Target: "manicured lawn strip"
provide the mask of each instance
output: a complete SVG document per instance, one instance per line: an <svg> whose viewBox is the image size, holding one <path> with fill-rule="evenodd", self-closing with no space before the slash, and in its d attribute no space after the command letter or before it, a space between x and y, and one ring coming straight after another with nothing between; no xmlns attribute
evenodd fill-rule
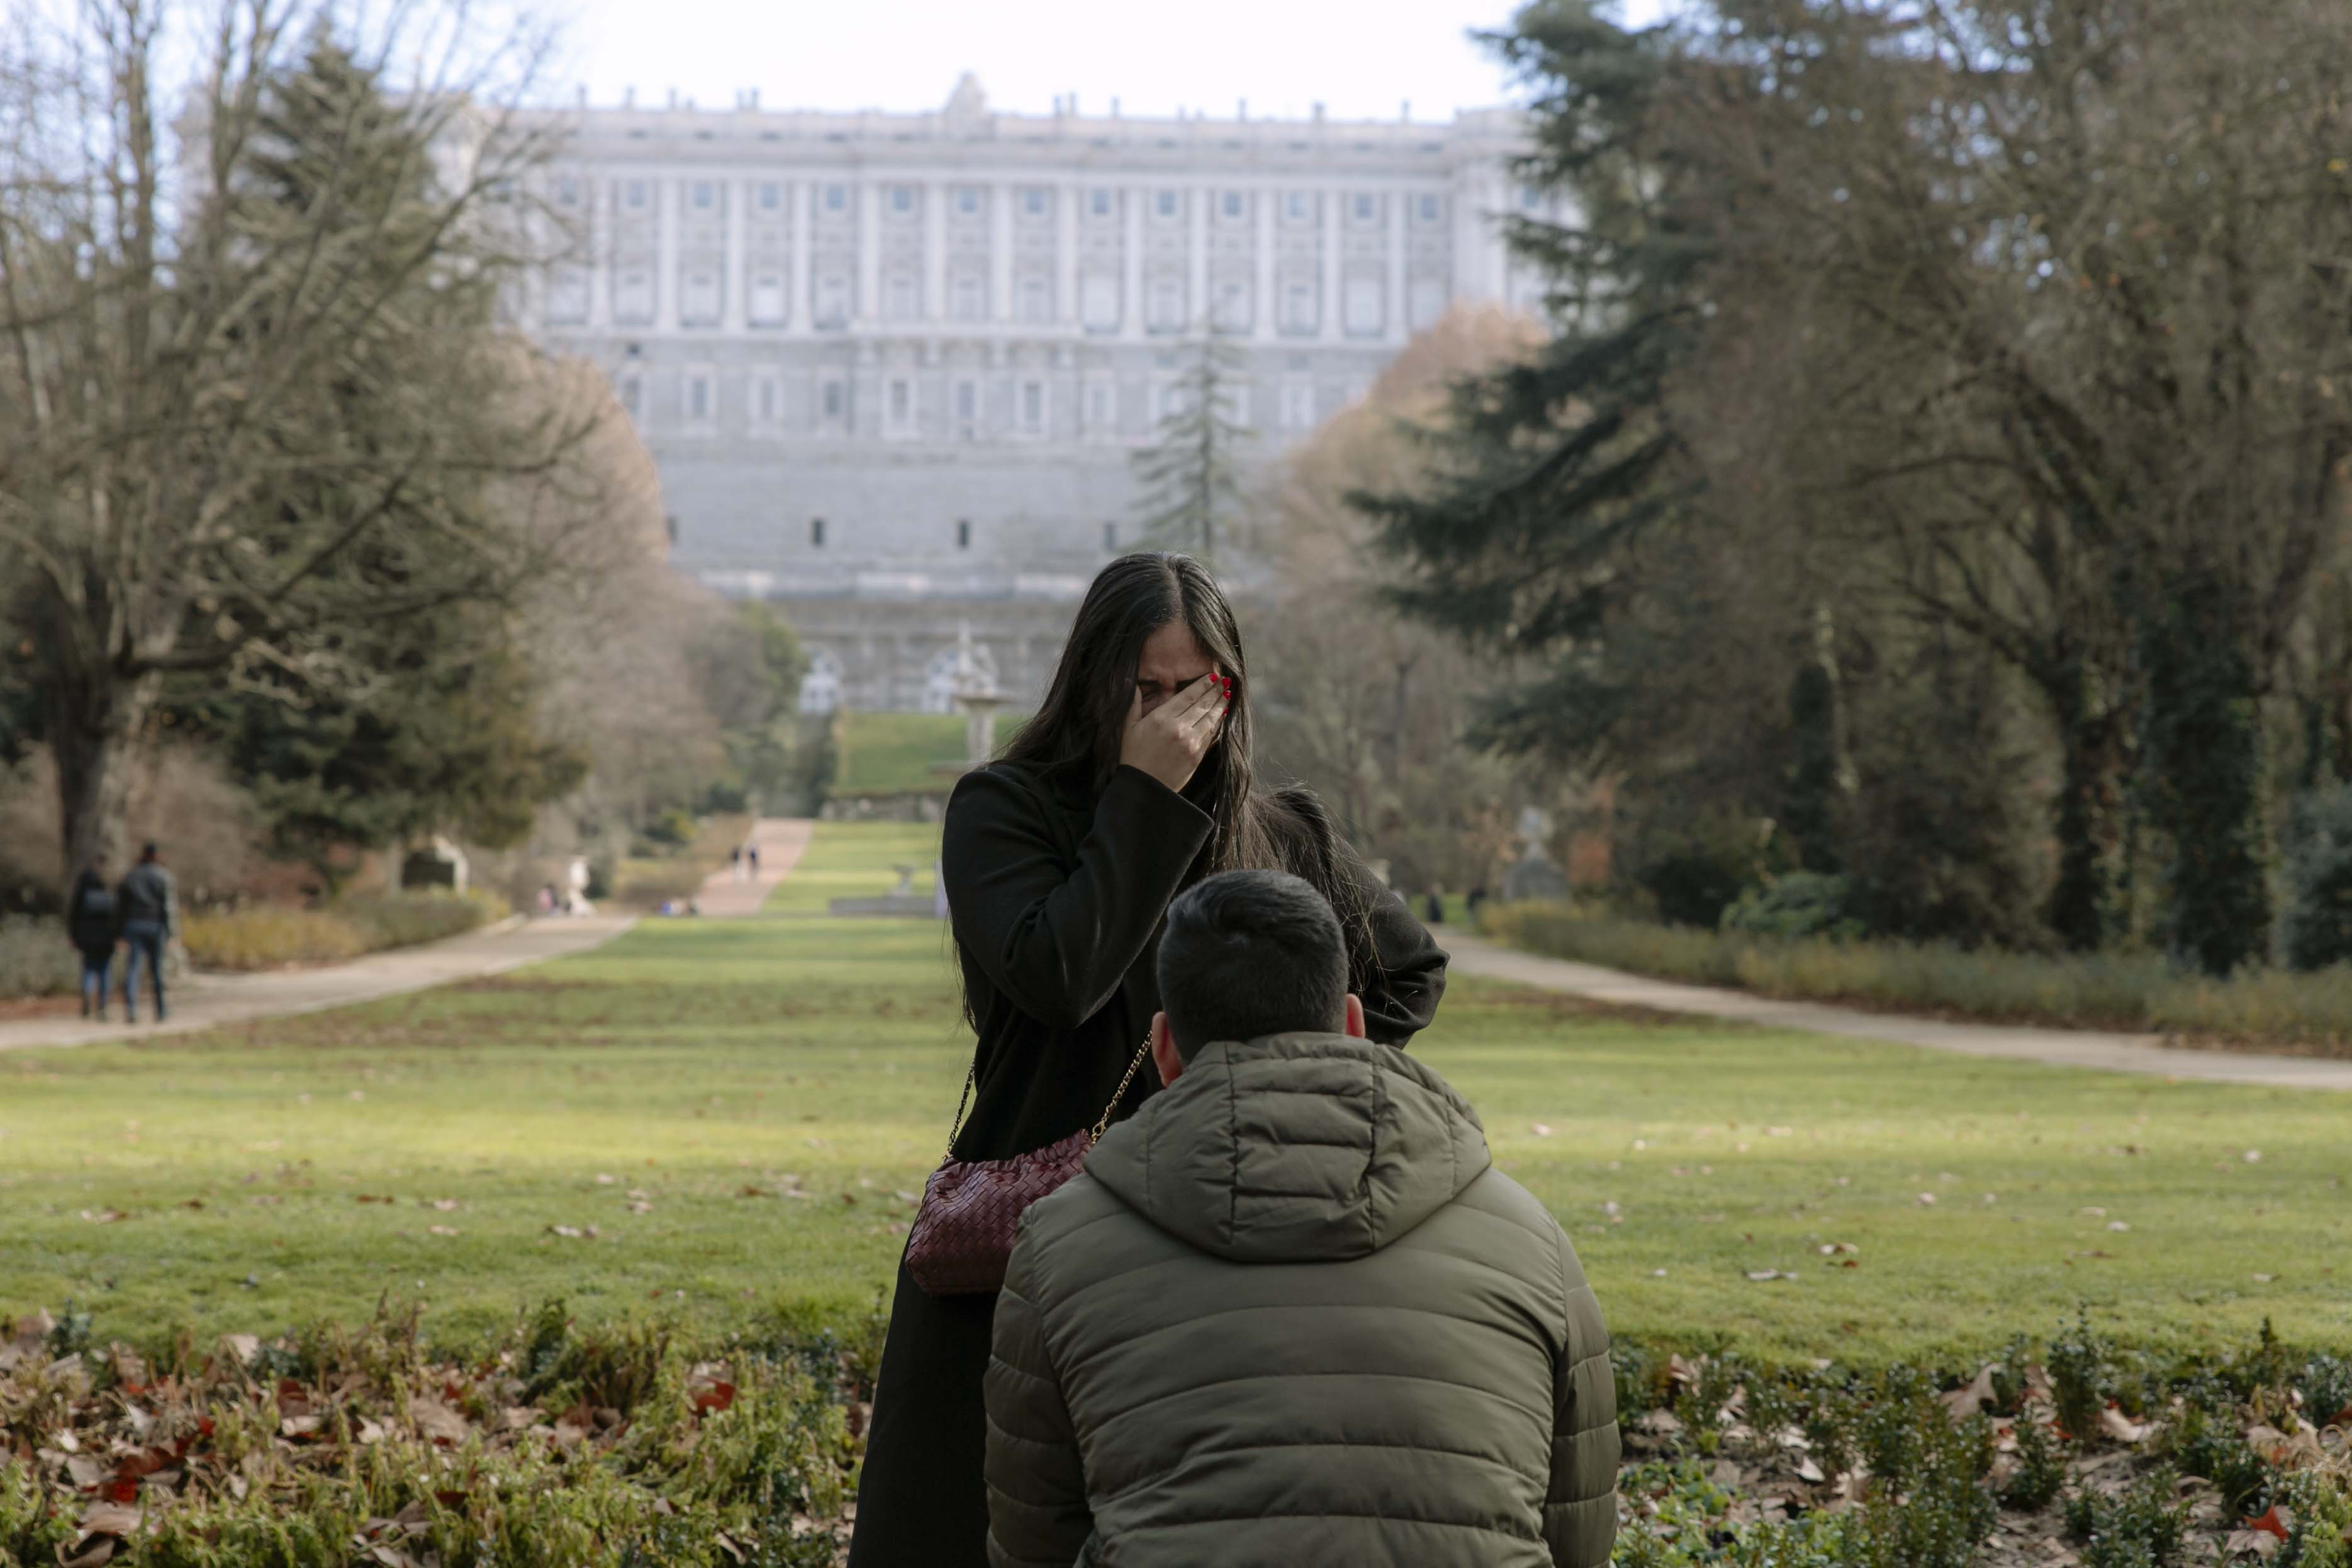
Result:
<svg viewBox="0 0 2352 1568"><path fill-rule="evenodd" d="M873 897L892 891L898 882L898 866L915 867L912 888L927 896L934 887L940 831L938 824L868 823L820 823L814 828L812 842L792 874L773 889L762 907L765 913L824 913L832 898Z"/></svg>
<svg viewBox="0 0 2352 1568"><path fill-rule="evenodd" d="M832 786L837 794L940 790L952 782L952 774L939 770L961 766L968 759L965 716L960 713L943 714L854 711L844 716L844 734L839 773ZM1000 712L993 717L993 744L1003 745L1026 716Z"/></svg>
<svg viewBox="0 0 2352 1568"><path fill-rule="evenodd" d="M423 1299L433 1334L467 1337L510 1321L518 1304L561 1294L587 1324L661 1305L688 1331L723 1336L755 1308L794 1307L804 1319L862 1315L891 1277L912 1194L939 1156L968 1055L943 930L929 921L782 919L649 922L603 950L517 973L366 1006L144 1044L0 1055L0 1311L81 1300L107 1335L274 1330L370 1314L380 1294ZM2086 1299L2113 1332L2144 1342L2242 1344L2268 1315L2290 1340L2352 1344L2352 1215L2343 1189L2352 1105L2334 1096L2169 1083L1591 1010L1568 999L1463 978L1418 1049L1480 1107L1499 1160L1564 1217L1620 1332L1684 1346L1722 1337L1763 1358L1950 1356L1955 1364L2019 1331L2044 1336ZM825 825L807 861L814 875L851 886L902 853L902 827Z"/></svg>

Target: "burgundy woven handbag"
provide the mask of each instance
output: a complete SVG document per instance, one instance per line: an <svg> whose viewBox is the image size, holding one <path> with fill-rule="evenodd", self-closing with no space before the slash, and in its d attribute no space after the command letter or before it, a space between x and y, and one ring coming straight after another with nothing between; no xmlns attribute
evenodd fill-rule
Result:
<svg viewBox="0 0 2352 1568"><path fill-rule="evenodd" d="M973 1086L976 1064L968 1078L950 1134L949 1155L928 1179L904 1258L910 1276L926 1293L937 1296L998 1291L1003 1286L1019 1218L1027 1206L1080 1173L1087 1153L1102 1134L1150 1048L1148 1037L1137 1052L1102 1116L1091 1130L1082 1129L1045 1148L998 1161L957 1161L951 1149Z"/></svg>

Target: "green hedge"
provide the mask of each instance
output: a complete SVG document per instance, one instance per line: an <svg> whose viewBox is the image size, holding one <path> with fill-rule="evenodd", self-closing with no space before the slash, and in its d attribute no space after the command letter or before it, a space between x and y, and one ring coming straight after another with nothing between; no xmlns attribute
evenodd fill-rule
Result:
<svg viewBox="0 0 2352 1568"><path fill-rule="evenodd" d="M60 921L12 915L0 918L0 999L74 994L79 984L79 963Z"/></svg>
<svg viewBox="0 0 2352 1568"><path fill-rule="evenodd" d="M1679 927L1594 913L1559 904L1488 905L1482 924L1496 939L1527 950L1655 976L1747 990L1780 998L1849 1003L1867 1007L2070 1027L2155 1031L2200 1038L2352 1054L2352 965L2305 973L2258 969L2221 982L2172 969L2160 955L2046 956L1885 941L1795 940Z"/></svg>
<svg viewBox="0 0 2352 1568"><path fill-rule="evenodd" d="M477 890L461 895L439 891L350 895L315 910L264 907L192 916L184 921L184 940L193 961L200 967L240 971L343 961L369 952L419 944L459 934L506 916L509 907L497 896Z"/></svg>

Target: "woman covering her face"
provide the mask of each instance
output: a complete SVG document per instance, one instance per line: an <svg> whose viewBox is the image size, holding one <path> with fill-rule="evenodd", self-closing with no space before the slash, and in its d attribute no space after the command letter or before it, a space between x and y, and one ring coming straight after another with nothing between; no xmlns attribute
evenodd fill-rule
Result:
<svg viewBox="0 0 2352 1568"><path fill-rule="evenodd" d="M950 1152L955 1160L1002 1160L1047 1146L1094 1122L1113 1096L1159 1005L1155 969L1160 920L1174 896L1206 875L1237 868L1280 868L1306 879L1329 900L1349 938L1351 989L1362 997L1369 1037L1399 1047L1431 1021L1444 987L1445 957L1402 902L1370 874L1307 790L1261 788L1251 773L1248 678L1233 609L1204 567L1182 554L1148 552L1115 560L1090 584L1042 708L996 762L960 780L945 818L941 863L969 1017L977 1036L971 1107ZM994 1295L928 1296L901 1263L861 1479L851 1568L984 1568L987 1529L982 1378L989 1363ZM1112 1119L1126 1116L1160 1086L1150 1072L1139 1073Z"/></svg>

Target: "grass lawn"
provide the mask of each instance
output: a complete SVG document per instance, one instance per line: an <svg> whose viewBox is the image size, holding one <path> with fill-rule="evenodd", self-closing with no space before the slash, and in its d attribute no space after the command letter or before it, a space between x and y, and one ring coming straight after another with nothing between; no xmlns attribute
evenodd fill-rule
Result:
<svg viewBox="0 0 2352 1568"><path fill-rule="evenodd" d="M714 1335L776 1304L822 1317L862 1313L890 1277L913 1194L940 1154L966 1060L943 930L929 922L822 918L824 898L887 888L892 862L927 858L932 828L828 824L760 920L650 922L599 952L520 973L352 1009L141 1044L0 1055L0 1311L83 1303L102 1336L257 1331L369 1312L382 1293L425 1301L431 1331L457 1339L510 1321L518 1306L562 1294L585 1321L661 1307ZM2352 1343L2351 1101L2318 1094L2187 1085L1596 1011L1569 1000L1465 979L1416 1047L1482 1109L1498 1160L1566 1220L1617 1330L1685 1345L1719 1336L1761 1357L1954 1355L2051 1329L2086 1300L2112 1331L2142 1342L2242 1344L2268 1315L2291 1340Z"/></svg>
<svg viewBox="0 0 2352 1568"><path fill-rule="evenodd" d="M967 760L966 719L961 713L944 714L851 711L844 715L837 775L831 787L838 794L938 790L945 788ZM997 746L1008 740L1026 716L1000 712L993 717L992 737Z"/></svg>

